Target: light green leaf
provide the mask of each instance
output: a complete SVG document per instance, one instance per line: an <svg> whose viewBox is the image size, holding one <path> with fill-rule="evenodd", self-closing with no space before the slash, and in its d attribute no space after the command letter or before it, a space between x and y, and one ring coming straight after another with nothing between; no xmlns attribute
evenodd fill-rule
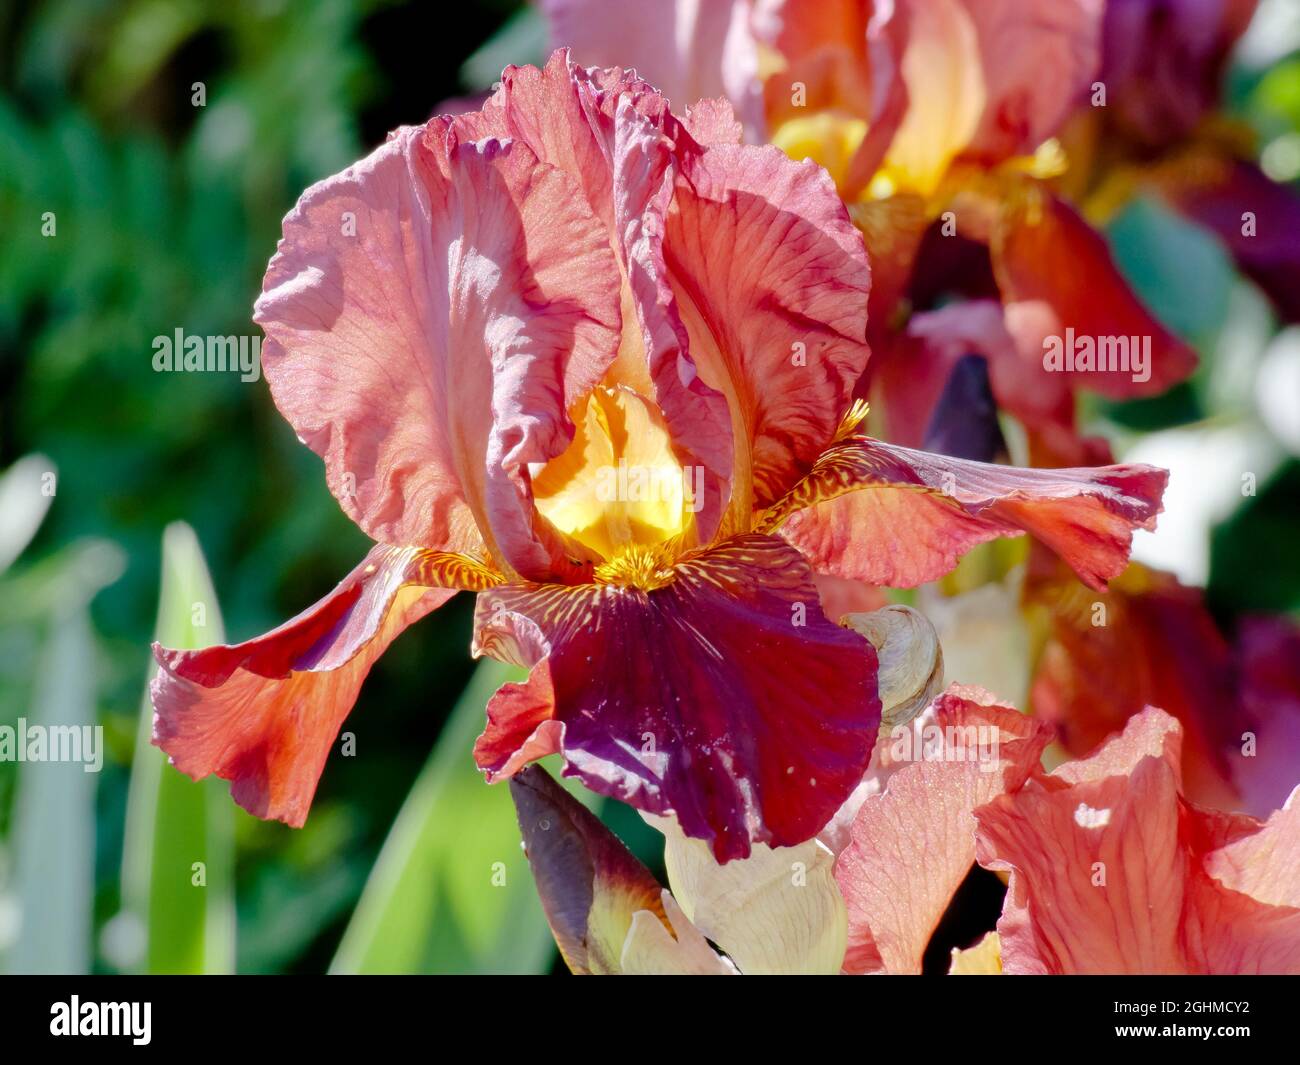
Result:
<svg viewBox="0 0 1300 1065"><path fill-rule="evenodd" d="M226 973L234 969L233 831L236 812L225 782L213 777L196 784L168 765L162 752L151 745L152 710L147 691L142 704L129 792L122 875L123 910L106 933L106 951L120 967L158 973ZM197 537L188 525L176 522L165 529L157 639L166 646L185 649L220 644L225 637L216 598Z"/></svg>
<svg viewBox="0 0 1300 1065"><path fill-rule="evenodd" d="M330 969L334 973L536 973L548 970L554 949L522 849L513 805L507 787L486 785L474 764L471 751L475 736L483 729L485 703L502 682L519 679L520 671L485 657L455 707L435 749L415 783L385 843Z"/></svg>
<svg viewBox="0 0 1300 1065"><path fill-rule="evenodd" d="M81 974L89 971L93 896L95 776L78 763L34 762L21 766L15 812L15 840L19 926L17 941L7 959L7 970L18 974ZM88 664L94 647L85 610L83 606L55 620L43 655L31 718L19 720L19 731L68 725L79 731L94 724L94 689Z"/></svg>
<svg viewBox="0 0 1300 1065"><path fill-rule="evenodd" d="M6 969L12 973L73 975L89 972L92 958L91 931L94 901L95 791L104 756L103 731L96 726L95 643L88 613L89 600L103 587L118 578L124 565L121 553L111 544L97 542L86 549L97 552L104 566L77 583L50 618L48 636L39 662L30 714L18 720L13 737L15 750L9 755L20 759L14 826L18 931L16 941L6 955Z"/></svg>
<svg viewBox="0 0 1300 1065"><path fill-rule="evenodd" d="M0 572L4 571L23 551L36 533L51 503L56 482L54 466L48 458L37 453L20 459L0 476Z"/></svg>

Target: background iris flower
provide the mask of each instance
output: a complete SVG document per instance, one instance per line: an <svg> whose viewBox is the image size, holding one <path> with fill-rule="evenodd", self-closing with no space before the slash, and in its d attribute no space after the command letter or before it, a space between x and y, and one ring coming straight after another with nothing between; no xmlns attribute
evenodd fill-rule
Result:
<svg viewBox="0 0 1300 1065"><path fill-rule="evenodd" d="M102 725L102 771L0 760L0 967L15 971L544 971L558 964L508 796L537 754L586 810L616 832L653 874L634 917L642 966L668 968L692 926L714 941L692 961L711 970L928 971L955 969L1116 966L1115 949L1161 968L1286 969L1285 894L1267 889L1300 747L1295 557L1298 350L1254 285L1285 315L1294 259L1296 34L1284 2L1243 2L1061 4L1018 26L1027 4L846 4L667 2L544 5L578 62L638 71L586 94L514 63L547 64L546 20L511 0L462 4L459 31L430 45L419 6L346 0L309 5L103 5L37 0L0 24L0 193L0 467L0 724ZM1161 803L1103 805L1058 828L1068 870L1042 870L1027 796L1067 788L1048 768L1089 756L1150 704L1177 718L1182 736L1178 838ZM1141 953L1116 914L1089 915L1089 955L1045 923L1090 847L1124 849L1117 818L1151 827L1177 860L1124 877L1192 901L1161 907L1161 926L1234 936ZM1042 372L1025 306L1092 327L1160 322L1153 382ZM1000 721L1005 752L1044 748L1041 768L963 778L951 767L888 761L861 687L878 692L882 739L900 723ZM176 334L259 342L272 393L229 372L155 372L150 344ZM175 703L158 728L196 774L220 767L245 804L305 826L246 816L218 778L193 784L152 745L146 667ZM821 795L751 757L791 735L826 737L828 722L856 743L797 754ZM1133 474L1102 484L1117 456L1174 470L1158 532L1126 540L1158 484ZM973 862L981 788L1013 803L987 869ZM798 851L805 893L750 890L747 869L778 889L799 873L779 842L832 815ZM645 183L602 181L641 151L654 209L618 196ZM373 373L401 365L447 367L471 403L440 402L438 375ZM600 795L633 790L641 806L681 806L698 832ZM679 695L728 743L675 731ZM1229 854L1204 832L1217 823L1270 846ZM1096 59L1107 107L1068 94ZM794 250L759 306L775 233ZM395 126L437 113L459 117L411 129L350 169ZM826 164L822 179L738 134ZM835 904L772 922L770 909L816 897ZM1037 938L987 935L1002 911ZM1278 930L1272 955L1246 948L1261 926ZM1124 777L1133 759L1108 757L1101 777ZM934 656L901 674L902 647ZM618 55L590 51L619 28ZM814 686L837 696L810 714ZM149 662L149 633L172 652Z"/></svg>

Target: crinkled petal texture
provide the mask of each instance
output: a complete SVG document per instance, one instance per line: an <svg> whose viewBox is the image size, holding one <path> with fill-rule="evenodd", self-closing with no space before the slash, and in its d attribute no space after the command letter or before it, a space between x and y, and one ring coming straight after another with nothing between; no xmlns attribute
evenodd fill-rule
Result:
<svg viewBox="0 0 1300 1065"><path fill-rule="evenodd" d="M611 585L559 586L504 585L479 598L478 652L534 667L527 685L505 686L489 707L489 726L475 753L490 780L507 774L533 752L559 748L566 758L565 774L578 776L588 787L654 814L674 813L685 834L707 840L719 862L749 855L752 841L791 846L813 837L855 787L867 766L880 716L874 650L866 640L825 620L810 569L797 552L776 537L741 536L675 566L653 590Z"/></svg>
<svg viewBox="0 0 1300 1065"><path fill-rule="evenodd" d="M975 860L975 809L999 795L1017 790L1035 768L1051 731L1013 709L999 705L981 689L952 686L913 722L880 737L892 768L883 792L864 798L849 830L849 842L836 860L835 876L848 908L849 931L844 970L849 973L918 973L930 936Z"/></svg>
<svg viewBox="0 0 1300 1065"><path fill-rule="evenodd" d="M283 239L268 269L254 318L265 329L264 370L277 404L303 441L324 457L330 489L357 523L377 541L452 550L469 550L483 542L502 563L532 577L545 574L554 554L534 530L527 466L559 455L574 433L566 408L595 385L613 360L618 344L619 300L617 270L602 227L586 204L573 178L539 159L526 145L489 139L463 143L451 120L435 119L424 127L400 129L367 159L309 189L285 220Z"/></svg>
<svg viewBox="0 0 1300 1065"><path fill-rule="evenodd" d="M255 815L303 825L329 751L369 669L390 643L408 626L447 600L457 588L483 589L498 579L466 558L379 545L326 598L272 632L241 644L186 652L153 645L159 668L150 688L154 712L153 742L164 750L177 768L197 780L214 773L231 782L233 799Z"/></svg>
<svg viewBox="0 0 1300 1065"><path fill-rule="evenodd" d="M1180 797L1179 724L1164 713L1151 707L1131 719L1123 731L1087 759L1066 764L975 811L979 864L1011 874L999 930L1004 970L1010 973L1116 974L1121 973L1300 973L1300 921L1296 858L1300 822L1296 795L1265 824L1244 815L1225 815L1202 810Z"/></svg>
<svg viewBox="0 0 1300 1065"><path fill-rule="evenodd" d="M1125 568L1134 528L1153 528L1168 473L1137 464L1089 468L1025 469L952 458L890 445L868 437L850 436L826 451L808 476L768 514L760 528L778 529L818 570L879 585L911 587L949 573L962 553L987 540L1029 532L1056 551L1089 586L1099 588Z"/></svg>
<svg viewBox="0 0 1300 1065"><path fill-rule="evenodd" d="M683 466L701 466L706 475L705 504L696 518L700 542L707 542L718 528L721 506L730 497L733 520L726 532L745 532L753 499L765 506L804 473L830 440L870 355L865 338L870 272L864 245L826 173L810 163L796 164L774 148L737 146L738 128L725 102L707 100L677 120L659 93L627 71L577 68L559 51L543 69L510 67L481 114L458 119L467 135L509 137L579 182L591 211L605 224L623 282L623 335L612 378L655 400L662 410Z"/></svg>
<svg viewBox="0 0 1300 1065"><path fill-rule="evenodd" d="M696 521L699 538L706 541L715 532L730 492L732 453L731 425L725 397L701 381L671 292L663 256L664 217L673 193L677 140L689 145L693 140L668 110L665 99L630 72L575 68L564 51L557 51L543 68L509 67L482 112L461 119L470 135L507 137L523 143L579 183L591 211L601 220L616 258L622 285L623 328L618 360L610 376L656 402L663 413L683 467L699 467L705 475L704 496Z"/></svg>
<svg viewBox="0 0 1300 1065"><path fill-rule="evenodd" d="M736 444L731 511L738 530L746 530L753 507L770 505L806 472L831 440L869 356L865 340L870 275L861 234L853 227L826 172L810 162L794 164L775 147L720 146L684 157L663 244L671 283L701 377L727 397Z"/></svg>
<svg viewBox="0 0 1300 1065"><path fill-rule="evenodd" d="M810 570L789 546L774 538L733 539L701 556L699 547L750 530L754 500L765 505L805 474L830 439L866 363L865 320L870 275L864 248L826 174L767 148L738 147L739 127L725 101L705 102L678 120L658 92L627 71L577 68L559 51L543 70L511 67L481 111L398 131L367 159L308 190L288 217L255 314L266 331L265 368L276 402L305 442L324 457L330 488L357 523L380 542L445 553L485 553L510 586L508 610L479 633L481 647L536 668L526 685L507 686L492 704L478 759L496 777L559 748L588 783L656 812L674 811L723 856L747 854L751 839L796 843L814 835L865 767L878 718L872 649L822 616ZM156 695L162 741L184 769L232 775L251 806L300 823L324 754L313 727L310 752L298 752L297 714L319 713L331 738L388 631L323 667L297 660L299 630L324 640L312 618L334 618L354 587L371 587L355 573L336 594L283 629L233 650L161 655L170 673ZM641 412L664 440L609 454L654 454L658 469L704 472L700 512L631 547L650 554L609 559L581 537L601 523L568 525L578 505L537 488L577 437L572 417L596 391ZM626 585L592 584L594 554L621 566Z"/></svg>

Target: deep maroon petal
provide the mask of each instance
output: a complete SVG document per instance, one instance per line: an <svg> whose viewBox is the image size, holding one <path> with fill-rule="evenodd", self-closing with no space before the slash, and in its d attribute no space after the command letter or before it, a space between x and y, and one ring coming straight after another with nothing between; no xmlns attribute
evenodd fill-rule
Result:
<svg viewBox="0 0 1300 1065"><path fill-rule="evenodd" d="M668 924L661 900L662 889L647 870L605 826L540 767L528 767L511 780L510 787L527 856L548 921L560 951L572 971L579 974L612 974L619 973L622 951L636 913L646 911Z"/></svg>
<svg viewBox="0 0 1300 1065"><path fill-rule="evenodd" d="M623 585L553 586L508 584L479 597L479 649L517 659L526 640L500 638L503 629L528 629L528 618L544 636L544 645L531 648L545 673L532 690L511 693L519 714L515 734L523 744L549 719L561 724L566 771L596 790L655 814L675 813L685 834L709 840L719 861L748 856L752 840L785 847L807 840L820 829L856 786L868 762L880 714L874 651L865 640L825 619L811 571L797 552L775 537L742 536L658 574L663 583L649 590ZM500 772L504 765L500 737L511 730L503 702L480 747L480 765Z"/></svg>

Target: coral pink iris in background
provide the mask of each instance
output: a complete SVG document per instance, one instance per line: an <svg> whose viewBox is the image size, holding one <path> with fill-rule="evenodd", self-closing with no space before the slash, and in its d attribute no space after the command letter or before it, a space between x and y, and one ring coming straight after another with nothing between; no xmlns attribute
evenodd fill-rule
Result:
<svg viewBox="0 0 1300 1065"><path fill-rule="evenodd" d="M303 824L330 748L371 664L405 627L464 589L480 593L474 650L532 670L494 696L474 756L490 780L508 777L538 756L559 751L568 775L654 815L671 813L721 861L748 855L753 841L788 846L815 836L863 777L880 717L875 654L867 641L824 616L815 581L824 575L899 587L937 579L973 544L1029 530L1097 588L1125 566L1132 528L1153 526L1165 474L1140 466L1031 471L942 458L860 436L852 393L867 363L868 256L825 170L769 147L743 146L729 105L707 100L676 117L656 90L622 69L582 69L558 51L544 68L510 68L481 111L400 129L366 159L309 189L289 216L254 315L265 331L264 368L276 404L304 442L323 457L329 489L376 546L332 594L275 631L240 645L185 652L156 648L155 740L187 775L226 777L239 804L261 816ZM649 496L610 490L610 470L642 472L660 489Z"/></svg>
<svg viewBox="0 0 1300 1065"><path fill-rule="evenodd" d="M1130 719L1123 730L1086 759L1066 763L1050 774L1037 773L1018 791L1002 795L976 811L978 861L986 867L1009 873L1009 886L998 928L1003 969L1009 972L1038 974L1193 973L1242 974L1295 973L1300 965L1300 788L1267 821L1203 809L1181 797L1180 763L1182 731L1177 722L1158 709L1150 708Z"/></svg>
<svg viewBox="0 0 1300 1065"><path fill-rule="evenodd" d="M873 267L870 338L877 355L859 394L870 395L888 440L922 446L938 399L958 359L974 351L986 360L998 407L1012 413L1033 433L1074 434L1074 393L1084 390L1119 399L1161 393L1195 369L1195 352L1151 314L1121 274L1104 239L1059 188L1079 164L1056 143L1072 113L1084 109L1102 69L1106 4L1099 0L666 0L613 5L602 0L540 0L556 43L572 47L579 61L632 64L676 101L693 99L696 85L727 94L745 117L749 139L774 142L794 158L812 158L827 167L865 239ZM1071 330L1081 337L1149 337L1149 360L1142 373L1043 368L1044 343ZM970 297L938 307L938 297Z"/></svg>

